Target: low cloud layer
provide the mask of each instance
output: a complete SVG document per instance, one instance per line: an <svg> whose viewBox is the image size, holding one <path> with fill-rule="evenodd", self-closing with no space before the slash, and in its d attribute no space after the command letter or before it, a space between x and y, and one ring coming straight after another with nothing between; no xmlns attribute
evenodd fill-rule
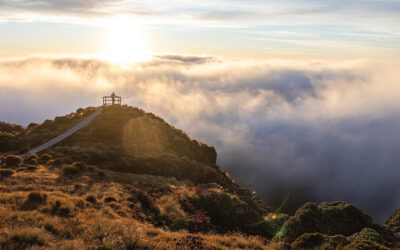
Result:
<svg viewBox="0 0 400 250"><path fill-rule="evenodd" d="M398 185L400 158L398 151L400 147L400 80L394 65L365 62L351 62L336 64L323 62L265 61L226 61L220 58L173 55L159 55L150 61L128 66L119 66L96 60L69 58L30 58L0 62L0 120L23 124L33 121L38 122L71 112L76 108L100 104L100 97L114 90L123 97L124 102L158 114L177 127L217 148L219 164L228 171L243 185L255 191L266 201L278 206L288 196L284 209L290 211L307 201L317 201L343 200L356 204L374 215L375 220L381 221L389 216L400 204L400 185Z"/></svg>

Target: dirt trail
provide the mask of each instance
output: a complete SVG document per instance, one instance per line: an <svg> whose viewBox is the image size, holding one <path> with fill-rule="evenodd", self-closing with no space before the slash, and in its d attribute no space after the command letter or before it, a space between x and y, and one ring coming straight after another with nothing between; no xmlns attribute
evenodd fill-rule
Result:
<svg viewBox="0 0 400 250"><path fill-rule="evenodd" d="M46 149L61 141L80 130L83 127L89 123L101 113L103 107L99 107L95 112L90 115L73 127L67 131L62 134L43 144L35 148L34 148L23 154L19 155L21 157L25 157L29 155L30 154L37 153Z"/></svg>

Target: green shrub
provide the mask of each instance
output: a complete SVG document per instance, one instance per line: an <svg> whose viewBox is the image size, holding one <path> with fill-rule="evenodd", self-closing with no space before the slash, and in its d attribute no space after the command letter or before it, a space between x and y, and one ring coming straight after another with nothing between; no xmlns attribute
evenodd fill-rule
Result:
<svg viewBox="0 0 400 250"><path fill-rule="evenodd" d="M24 159L24 163L29 164L37 164L38 162L39 156L38 158L37 154L31 154L26 158Z"/></svg>
<svg viewBox="0 0 400 250"><path fill-rule="evenodd" d="M77 167L73 165L64 165L62 168L62 170L63 174L68 176L69 175L75 175L79 173L80 173L80 169Z"/></svg>
<svg viewBox="0 0 400 250"><path fill-rule="evenodd" d="M9 177L13 175L14 173L14 171L10 169L0 169L0 177Z"/></svg>
<svg viewBox="0 0 400 250"><path fill-rule="evenodd" d="M8 155L7 157L6 155L5 162L5 166L8 167L18 167L19 165L22 161L22 160L19 156L13 155Z"/></svg>

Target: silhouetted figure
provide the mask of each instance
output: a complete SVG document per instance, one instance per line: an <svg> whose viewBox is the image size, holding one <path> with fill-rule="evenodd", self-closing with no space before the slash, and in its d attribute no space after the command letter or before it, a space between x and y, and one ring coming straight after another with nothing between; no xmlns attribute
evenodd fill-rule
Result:
<svg viewBox="0 0 400 250"><path fill-rule="evenodd" d="M112 105L116 104L115 103L115 96L116 96L114 92L111 94L112 101Z"/></svg>

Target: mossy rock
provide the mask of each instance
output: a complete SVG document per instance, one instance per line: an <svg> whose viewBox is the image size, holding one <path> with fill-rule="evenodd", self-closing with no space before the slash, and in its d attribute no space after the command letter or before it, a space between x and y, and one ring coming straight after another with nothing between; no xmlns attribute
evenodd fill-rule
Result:
<svg viewBox="0 0 400 250"><path fill-rule="evenodd" d="M220 232L234 231L234 230L239 229L246 233L267 235L271 237L275 234L275 230L272 230L265 221L262 215L256 210L263 210L261 209L254 209L245 201L240 199L238 196L230 194L220 189L205 189L199 188L195 196L190 198L188 202L198 209L205 211L207 215L211 218L211 223L217 227Z"/></svg>
<svg viewBox="0 0 400 250"><path fill-rule="evenodd" d="M354 241L342 248L344 250L389 250L389 248L385 246L378 243L373 242L371 241L366 240L362 241Z"/></svg>
<svg viewBox="0 0 400 250"><path fill-rule="evenodd" d="M291 245L292 249L332 249L332 250L336 249L340 249L348 243L347 239L343 236L341 235L329 236L325 234L317 233L305 233L296 239Z"/></svg>
<svg viewBox="0 0 400 250"><path fill-rule="evenodd" d="M347 237L348 240L352 242L355 241L364 241L366 240L374 242L380 244L384 244L385 241L381 235L375 230L371 228L365 228L360 231L361 232L356 233L351 236Z"/></svg>
<svg viewBox="0 0 400 250"><path fill-rule="evenodd" d="M314 203L307 203L296 211L295 215L293 216L285 222L287 229L287 234L278 237L279 239L287 242L291 242L295 240L301 235L305 233L310 233L319 232L328 235L335 235L340 234L345 236L349 236L360 231L366 227L372 227L372 221L371 217L363 212L358 208L356 206L339 201L340 202L330 202L322 203L318 206Z"/></svg>

